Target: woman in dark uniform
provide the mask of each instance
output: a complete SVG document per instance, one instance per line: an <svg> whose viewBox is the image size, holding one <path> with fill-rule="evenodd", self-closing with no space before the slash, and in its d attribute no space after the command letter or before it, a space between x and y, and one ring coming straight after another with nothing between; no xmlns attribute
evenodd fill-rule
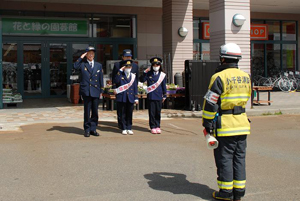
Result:
<svg viewBox="0 0 300 201"><path fill-rule="evenodd" d="M131 74L132 66L132 60L126 60L121 62L121 67L115 77L113 82L116 84L116 89L114 89L114 92L116 96L117 105L118 111L117 116L118 114L118 119L120 119L120 126L123 135L133 135L132 126L132 118L133 114L134 104L138 104L137 89L137 84L136 75L132 73Z"/></svg>
<svg viewBox="0 0 300 201"><path fill-rule="evenodd" d="M164 73L161 65L162 59L158 57L154 57L150 59L151 66L152 67L148 68L144 71L143 82L147 81L147 95L148 105L149 119L149 123L152 135L153 134L160 134L161 132L160 125L161 117L161 113L162 103L165 101L166 97L166 74Z"/></svg>

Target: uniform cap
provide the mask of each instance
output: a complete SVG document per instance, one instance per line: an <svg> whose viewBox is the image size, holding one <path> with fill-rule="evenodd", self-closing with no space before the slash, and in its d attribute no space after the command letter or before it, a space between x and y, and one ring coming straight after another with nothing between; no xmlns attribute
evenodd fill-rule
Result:
<svg viewBox="0 0 300 201"><path fill-rule="evenodd" d="M124 67L131 66L132 66L133 61L131 60L125 60L121 62L121 66L126 66Z"/></svg>
<svg viewBox="0 0 300 201"><path fill-rule="evenodd" d="M123 51L123 56L129 57L128 56L132 57L132 51L130 49L126 49L124 50Z"/></svg>
<svg viewBox="0 0 300 201"><path fill-rule="evenodd" d="M95 53L95 48L91 46L89 46L86 50L86 52L90 51L94 51Z"/></svg>
<svg viewBox="0 0 300 201"><path fill-rule="evenodd" d="M158 57L154 57L150 59L150 63L153 64L161 64L162 63L162 59Z"/></svg>

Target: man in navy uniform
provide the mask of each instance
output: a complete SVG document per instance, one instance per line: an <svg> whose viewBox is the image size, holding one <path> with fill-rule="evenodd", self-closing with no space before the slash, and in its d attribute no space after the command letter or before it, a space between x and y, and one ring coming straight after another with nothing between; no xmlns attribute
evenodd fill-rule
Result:
<svg viewBox="0 0 300 201"><path fill-rule="evenodd" d="M118 119L120 122L119 128L122 130L122 134L125 135L130 134L128 135L133 135L132 126L132 118L133 114L134 104L138 104L138 99L137 95L138 91L137 88L137 84L135 74L131 73L132 67L132 60L126 60L120 63L122 67L121 67L115 77L114 82L116 85L114 92L116 96L117 106L118 112L117 110Z"/></svg>
<svg viewBox="0 0 300 201"><path fill-rule="evenodd" d="M84 54L82 54L80 58L74 63L74 68L81 71L82 77L80 84L80 95L82 96L84 103L84 136L89 137L90 135L99 136L99 133L97 133L96 128L98 124L98 109L99 99L103 91L103 74L102 65L99 63L94 61L95 53L95 48L90 46L89 46Z"/></svg>
<svg viewBox="0 0 300 201"><path fill-rule="evenodd" d="M116 87L116 83L114 83L115 76L116 76L119 71L119 70L122 66L121 63L126 60L132 60L132 51L129 49L124 49L123 52L122 57L122 61L118 62L115 63L113 68L112 75L112 84L113 84L112 88L115 89ZM131 73L135 74L136 78L135 77L137 85L138 84L139 74L139 70L138 65L132 62L132 66ZM121 119L118 117L121 117L121 114L119 114L120 111L117 107L118 121L118 127L121 128Z"/></svg>

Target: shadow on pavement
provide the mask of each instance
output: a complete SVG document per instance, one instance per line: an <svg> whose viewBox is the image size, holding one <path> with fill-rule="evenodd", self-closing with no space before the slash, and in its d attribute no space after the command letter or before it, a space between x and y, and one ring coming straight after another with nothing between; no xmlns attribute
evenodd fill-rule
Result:
<svg viewBox="0 0 300 201"><path fill-rule="evenodd" d="M186 179L186 175L182 174L175 173L157 172L153 172L155 173L143 175L145 178L149 180L148 183L149 187L155 190L166 191L170 192L174 194L189 194L201 198L205 200L212 200L212 193L214 190L205 185L200 184L196 183L192 183L187 180Z"/></svg>
<svg viewBox="0 0 300 201"><path fill-rule="evenodd" d="M83 135L84 132L83 129L82 129L75 127L68 127L58 126L54 126L51 128L46 130L49 131L58 131L71 134Z"/></svg>
<svg viewBox="0 0 300 201"><path fill-rule="evenodd" d="M100 134L103 133L107 132L119 134L121 133L121 131L118 127L118 126L117 122L101 121L99 121L99 123L97 127L97 130ZM58 126L54 126L46 131L58 131L70 134L74 134L83 135L84 132L83 128L71 127ZM147 128L138 126L137 125L133 125L132 130L133 128L133 131L149 132L149 130Z"/></svg>
<svg viewBox="0 0 300 201"><path fill-rule="evenodd" d="M113 132L118 134L122 131L118 128L118 124L117 122L103 121L99 121L99 123L97 129L101 132L99 133L104 132ZM145 128L146 127L141 127L133 124L132 129L134 131L149 132L149 129Z"/></svg>

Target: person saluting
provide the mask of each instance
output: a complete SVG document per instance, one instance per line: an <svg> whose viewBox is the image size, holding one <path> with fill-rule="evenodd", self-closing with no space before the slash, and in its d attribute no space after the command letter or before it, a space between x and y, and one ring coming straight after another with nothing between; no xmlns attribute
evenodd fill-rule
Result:
<svg viewBox="0 0 300 201"><path fill-rule="evenodd" d="M117 106L118 112L117 110L119 128L122 130L122 134L125 135L130 134L128 135L133 135L132 126L132 118L133 114L134 104L138 104L138 100L137 93L138 95L136 76L135 74L131 73L132 67L132 60L126 60L120 63L122 67L121 67L115 77L113 81L114 82L116 87L114 90L114 94L116 95Z"/></svg>
<svg viewBox="0 0 300 201"><path fill-rule="evenodd" d="M98 109L99 99L103 91L103 74L102 65L99 63L94 61L95 53L95 47L89 46L84 54L82 54L80 58L74 63L74 69L81 71L81 75L80 90L80 95L82 96L84 103L84 137L90 137L90 133L95 136L99 136L99 134L96 130L98 123Z"/></svg>

